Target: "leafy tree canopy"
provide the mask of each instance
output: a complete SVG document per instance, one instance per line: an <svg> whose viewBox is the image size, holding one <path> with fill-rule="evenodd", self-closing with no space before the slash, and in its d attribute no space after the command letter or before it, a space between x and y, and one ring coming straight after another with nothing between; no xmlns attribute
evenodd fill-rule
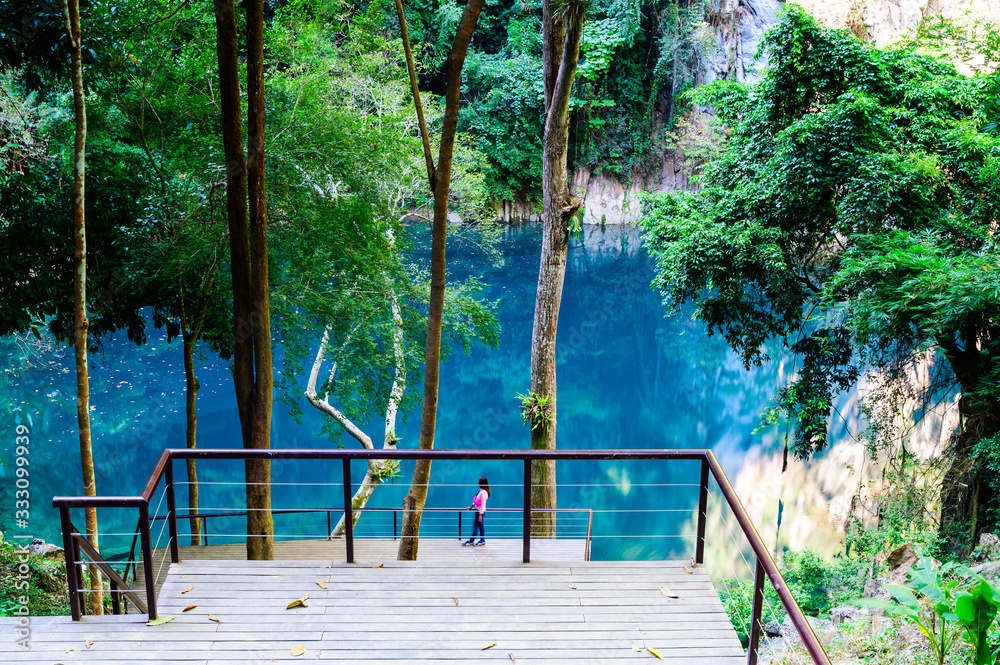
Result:
<svg viewBox="0 0 1000 665"><path fill-rule="evenodd" d="M824 28L798 8L790 5L762 43L770 68L757 86L721 81L693 92L694 102L713 106L731 133L721 154L705 168L701 192L656 194L645 201L644 235L658 262L657 284L672 307L691 301L710 334L721 333L748 367L766 360L766 341L780 339L801 357L799 375L779 395L779 408L796 422L795 453L803 459L826 446L827 423L836 393L854 384L863 366L895 371L929 348L939 349L949 361L963 394L964 431L977 437L1000 428L997 383L1000 354L997 224L1000 207L1000 144L992 111L1000 97L997 74L961 75L949 61L924 54L915 44L882 50L859 42L848 33Z"/></svg>

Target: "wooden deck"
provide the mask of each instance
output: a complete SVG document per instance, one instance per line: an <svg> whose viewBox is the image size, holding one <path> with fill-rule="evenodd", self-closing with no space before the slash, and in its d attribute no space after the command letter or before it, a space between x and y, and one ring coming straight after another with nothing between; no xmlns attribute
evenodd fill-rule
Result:
<svg viewBox="0 0 1000 665"><path fill-rule="evenodd" d="M652 648L673 665L736 665L746 658L709 578L699 566L692 575L683 571L684 562L584 562L582 556L520 564L520 541L492 541L484 548L462 548L454 541L421 541L419 562L400 562L359 540L356 564L347 564L340 558L262 562L191 558L170 566L159 595L160 616L174 616L174 621L156 627L145 626L145 615L89 617L74 623L67 617L31 618L30 652L15 646L16 619L0 619L0 661L55 665L55 663L200 665L313 661L376 665L405 662L460 664L489 661L567 665L580 663L659 662L646 648ZM307 606L288 610L286 604L305 595ZM546 543L534 540L531 551L544 550ZM660 587L668 587L679 598L665 596ZM302 656L291 656L297 645L306 649Z"/></svg>
<svg viewBox="0 0 1000 665"><path fill-rule="evenodd" d="M285 541L275 541L275 561L314 561L326 559L343 562L347 559L345 539L332 539ZM550 540L538 539L531 542L531 557L533 561L584 561L586 557L586 539L568 539ZM246 559L246 545L241 543L200 546L183 546L179 548L180 561L217 560L237 561ZM424 539L420 541L418 553L420 559L438 562L469 560L468 548L461 547L458 539ZM356 561L387 561L396 559L399 541L386 539L354 539L355 557ZM522 561L522 540L492 539L485 548L474 548L476 559L484 561ZM169 570L169 550L159 548L152 551L158 593ZM133 588L144 589L143 568L140 563Z"/></svg>

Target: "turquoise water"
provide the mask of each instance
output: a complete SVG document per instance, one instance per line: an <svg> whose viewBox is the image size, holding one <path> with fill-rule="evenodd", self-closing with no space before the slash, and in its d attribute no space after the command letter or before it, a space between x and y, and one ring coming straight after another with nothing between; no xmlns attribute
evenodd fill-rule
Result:
<svg viewBox="0 0 1000 665"><path fill-rule="evenodd" d="M758 416L777 389L777 364L746 372L719 338L710 338L684 313L667 318L658 294L651 287L652 265L634 229L589 227L571 242L558 341L559 448L714 448L730 475L738 471L745 453L753 444L776 445L775 431L752 435ZM460 232L449 244L449 269L454 278L477 274L489 286L485 297L499 301L497 313L503 331L498 348L473 347L470 356L456 350L442 369L436 448L528 448L528 431L521 421L516 394L528 391L530 342L541 228L527 225L505 229L501 242L503 260L498 266ZM76 428L72 348L37 348L8 338L0 341L6 371L0 375L4 439L0 472L0 528L8 536L27 533L61 543L52 495L82 495ZM153 330L149 344L138 347L119 336L105 340L103 351L91 357L93 436L98 494L138 494L163 447L184 447L184 381L180 344ZM559 466L559 507L594 509L594 558L639 558L691 551L691 539L675 537L689 531L699 468L693 463L565 462ZM490 508L521 507L521 463L437 463L427 506L452 507L469 505L478 475L488 475L493 489ZM199 447L241 446L230 372L225 362L206 356L199 361ZM273 465L274 508L335 507L342 504L340 463L285 462ZM233 510L243 507L242 463L201 462L201 510ZM275 401L272 446L284 448L337 447L321 433L324 417L302 400L302 423L295 422L284 405ZM13 524L13 438L16 424L29 426L32 512L27 531ZM131 511L107 510L100 513L105 549L126 550L137 515ZM276 516L276 533L283 538L314 538L326 535L326 514ZM404 464L401 477L376 491L370 506L399 507L413 467ZM237 539L244 527L239 517L209 520L210 543ZM519 515L493 512L486 522L489 537L520 534ZM457 536L455 514L427 514L423 534ZM360 534L385 537L392 531L391 513L365 515ZM417 444L419 412L396 427L404 448ZM579 514L559 517L562 535L580 535L585 526ZM377 418L364 427L375 441L382 440L382 420ZM416 258L426 257L428 248L417 242ZM159 492L152 507L165 512ZM358 463L353 475L359 480L364 470ZM422 386L412 381L407 390L422 391ZM345 435L344 447L357 445ZM177 505L187 505L183 490ZM82 513L72 519L82 527Z"/></svg>

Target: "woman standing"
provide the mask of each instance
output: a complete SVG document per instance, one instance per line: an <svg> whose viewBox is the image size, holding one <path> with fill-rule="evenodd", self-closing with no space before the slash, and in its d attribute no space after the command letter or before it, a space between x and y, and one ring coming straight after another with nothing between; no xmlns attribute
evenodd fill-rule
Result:
<svg viewBox="0 0 1000 665"><path fill-rule="evenodd" d="M491 492L489 487L487 477L481 476L478 482L480 488L468 510L476 509L477 511L474 521L472 535L468 541L463 542L463 546L481 546L485 545L484 517L486 508L486 504ZM475 542L477 530L481 539L477 542Z"/></svg>

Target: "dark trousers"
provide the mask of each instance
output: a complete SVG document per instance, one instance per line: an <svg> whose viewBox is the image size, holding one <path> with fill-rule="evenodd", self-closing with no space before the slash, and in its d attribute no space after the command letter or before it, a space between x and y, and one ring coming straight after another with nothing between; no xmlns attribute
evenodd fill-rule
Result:
<svg viewBox="0 0 1000 665"><path fill-rule="evenodd" d="M470 542L475 540L477 532L478 531L481 540L485 540L484 522L484 514L482 514L477 511L475 515L472 534L470 538Z"/></svg>

